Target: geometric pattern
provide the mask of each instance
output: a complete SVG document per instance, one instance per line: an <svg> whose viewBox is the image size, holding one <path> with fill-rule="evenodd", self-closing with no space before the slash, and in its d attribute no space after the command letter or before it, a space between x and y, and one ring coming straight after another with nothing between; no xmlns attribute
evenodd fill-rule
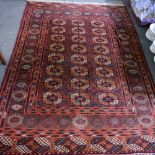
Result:
<svg viewBox="0 0 155 155"><path fill-rule="evenodd" d="M7 136L0 136L0 140L1 146L0 152L1 154L6 153L11 153L13 145L17 145L14 149L14 153L19 154L44 154L48 153L59 154L68 154L73 153L78 154L89 153L89 152L97 154L101 154L105 153L110 154L118 154L124 152L124 153L141 152L145 151L148 152L152 152L155 148L154 144L155 142L155 138L146 135L140 136L132 136L126 139L126 142L122 137L116 136L105 136L107 137L97 136L89 137L89 141L83 138L70 135L69 137L59 138L54 140L54 138L48 137L23 137L14 142L14 140ZM72 146L70 145L68 144L72 144Z"/></svg>
<svg viewBox="0 0 155 155"><path fill-rule="evenodd" d="M0 107L0 154L112 154L151 153L155 153L155 115L154 111L155 99L155 87L141 48L137 34L126 9L124 6L83 5L60 3L43 3L29 2L26 7L13 53L1 88Z"/></svg>

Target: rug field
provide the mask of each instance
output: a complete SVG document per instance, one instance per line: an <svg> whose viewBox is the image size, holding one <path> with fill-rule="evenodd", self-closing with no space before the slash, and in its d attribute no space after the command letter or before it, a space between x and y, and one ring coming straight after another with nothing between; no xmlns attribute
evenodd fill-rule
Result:
<svg viewBox="0 0 155 155"><path fill-rule="evenodd" d="M62 3L28 2L24 13L16 43L1 89L0 98L0 154L10 155L13 154L52 154L119 154L142 153L155 153L155 114L154 110L155 100L155 88L141 48L137 34L125 6L113 6L72 4Z"/></svg>

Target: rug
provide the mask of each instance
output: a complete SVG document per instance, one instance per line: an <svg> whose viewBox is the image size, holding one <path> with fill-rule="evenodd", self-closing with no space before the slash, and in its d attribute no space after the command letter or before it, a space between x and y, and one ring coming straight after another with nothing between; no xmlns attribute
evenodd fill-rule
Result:
<svg viewBox="0 0 155 155"><path fill-rule="evenodd" d="M155 152L155 115L154 111L155 97L155 88L141 48L137 34L126 9L124 6L81 5L74 4L29 2L26 7L14 50L1 88L0 109L0 154L34 154L93 154L119 154L142 153L151 153Z"/></svg>

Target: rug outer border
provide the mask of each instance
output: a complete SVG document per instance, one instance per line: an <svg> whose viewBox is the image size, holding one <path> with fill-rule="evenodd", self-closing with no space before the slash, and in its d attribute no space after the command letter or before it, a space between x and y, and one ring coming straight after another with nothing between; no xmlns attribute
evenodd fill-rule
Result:
<svg viewBox="0 0 155 155"><path fill-rule="evenodd" d="M15 57L16 52L16 48L19 42L19 40L21 36L24 25L24 18L28 10L29 3L26 3L24 7L24 11L23 9L21 20L18 27L18 31L16 36L14 46L13 44L13 49L8 62L5 73L3 77L3 78L0 88L0 95L1 93L5 88L3 88L5 85L5 81L7 80L6 77L7 77L9 73L9 69L11 65L11 62L12 64Z"/></svg>
<svg viewBox="0 0 155 155"><path fill-rule="evenodd" d="M139 51L141 52L139 52L142 59L142 61L146 71L148 72L147 77L149 77L149 79L152 85L154 92L155 90L155 81L154 80L151 72L147 61L144 53L144 48L143 50L142 44L139 37L138 33L136 29L136 27L135 27L129 12L127 8L127 6L124 6L126 10L128 13L128 18L129 18L132 25L132 29L134 30L134 36L138 37L137 38L137 42L139 43ZM138 25L138 22L137 25L139 26L141 25Z"/></svg>

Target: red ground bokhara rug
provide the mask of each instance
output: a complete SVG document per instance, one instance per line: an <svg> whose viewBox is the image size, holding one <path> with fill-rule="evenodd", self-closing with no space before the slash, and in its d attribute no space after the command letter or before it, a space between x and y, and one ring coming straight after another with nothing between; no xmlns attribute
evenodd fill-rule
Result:
<svg viewBox="0 0 155 155"><path fill-rule="evenodd" d="M1 88L0 121L0 154L20 154L24 153L35 154L102 154L111 154L145 152L155 152L155 122L154 117L155 91L154 86L145 61L136 32L125 7L65 4L53 3L40 3L30 2L26 7L21 26L13 54Z"/></svg>

